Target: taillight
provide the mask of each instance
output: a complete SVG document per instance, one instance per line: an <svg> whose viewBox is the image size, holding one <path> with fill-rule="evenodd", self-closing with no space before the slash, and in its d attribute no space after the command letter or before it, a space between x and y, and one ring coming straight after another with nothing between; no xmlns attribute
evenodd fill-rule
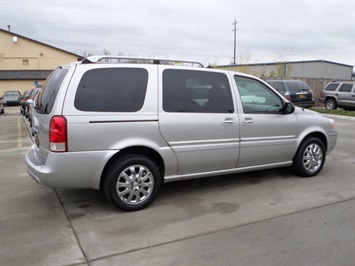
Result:
<svg viewBox="0 0 355 266"><path fill-rule="evenodd" d="M285 98L289 101L291 101L290 93L289 92L285 92L284 97L285 95Z"/></svg>
<svg viewBox="0 0 355 266"><path fill-rule="evenodd" d="M61 116L53 116L50 123L49 134L50 150L54 152L66 152L67 150L67 121L65 117Z"/></svg>

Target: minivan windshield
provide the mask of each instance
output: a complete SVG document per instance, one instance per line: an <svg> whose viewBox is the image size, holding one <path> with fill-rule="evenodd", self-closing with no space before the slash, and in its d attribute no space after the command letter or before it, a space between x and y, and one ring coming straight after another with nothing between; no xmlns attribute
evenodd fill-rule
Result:
<svg viewBox="0 0 355 266"><path fill-rule="evenodd" d="M63 80L65 76L68 71L68 69L60 67L59 67L53 71L47 79L40 94L37 98L36 107L35 106L36 111L45 114L49 114L51 111L53 107L58 91Z"/></svg>

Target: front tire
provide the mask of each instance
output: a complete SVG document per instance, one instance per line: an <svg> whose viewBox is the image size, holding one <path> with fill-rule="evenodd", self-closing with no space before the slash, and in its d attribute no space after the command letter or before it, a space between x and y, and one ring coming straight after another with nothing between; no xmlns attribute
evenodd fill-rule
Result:
<svg viewBox="0 0 355 266"><path fill-rule="evenodd" d="M108 201L115 206L124 211L135 211L143 209L150 205L156 197L161 186L162 180L158 166L148 158L140 155L130 155L121 158L111 164L105 173L103 187L104 193Z"/></svg>
<svg viewBox="0 0 355 266"><path fill-rule="evenodd" d="M304 140L300 146L294 158L293 163L293 168L296 173L302 177L311 177L316 175L322 170L326 157L326 152L325 147L322 141L315 137L311 137Z"/></svg>

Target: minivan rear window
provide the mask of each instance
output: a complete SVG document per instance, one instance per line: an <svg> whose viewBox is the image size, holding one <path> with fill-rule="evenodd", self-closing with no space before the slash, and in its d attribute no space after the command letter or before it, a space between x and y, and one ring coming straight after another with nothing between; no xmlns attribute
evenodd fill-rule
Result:
<svg viewBox="0 0 355 266"><path fill-rule="evenodd" d="M49 77L47 79L40 94L37 98L36 106L36 110L44 114L49 114L51 111L53 107L58 91L63 80L65 76L68 71L68 69L60 67L59 67L51 73Z"/></svg>
<svg viewBox="0 0 355 266"><path fill-rule="evenodd" d="M83 76L78 86L74 102L75 107L80 111L103 112L134 112L138 111L143 107L148 81L148 73L146 69L140 68L104 68L100 69L93 69L86 72Z"/></svg>

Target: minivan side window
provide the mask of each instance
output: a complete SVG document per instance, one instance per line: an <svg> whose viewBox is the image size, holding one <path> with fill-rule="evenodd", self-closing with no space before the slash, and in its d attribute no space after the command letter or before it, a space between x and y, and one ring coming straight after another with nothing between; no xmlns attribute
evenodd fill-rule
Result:
<svg viewBox="0 0 355 266"><path fill-rule="evenodd" d="M283 101L269 88L265 85L259 81L251 78L238 76L236 75L234 78L240 95L244 113L280 113L283 109Z"/></svg>
<svg viewBox="0 0 355 266"><path fill-rule="evenodd" d="M78 86L75 97L74 105L78 110L96 112L135 112L140 110L143 106L147 88L148 76L147 70L142 68L103 68L99 69L93 69L85 72Z"/></svg>
<svg viewBox="0 0 355 266"><path fill-rule="evenodd" d="M37 96L37 101L35 106L35 110L44 114L49 114L51 111L53 107L58 91L63 80L68 71L68 69L60 67L59 67L53 71L49 76L46 81L38 97Z"/></svg>
<svg viewBox="0 0 355 266"><path fill-rule="evenodd" d="M233 113L234 109L232 96L228 78L225 74L205 71L170 69L166 69L163 73L163 110L167 112L180 112L203 113Z"/></svg>

